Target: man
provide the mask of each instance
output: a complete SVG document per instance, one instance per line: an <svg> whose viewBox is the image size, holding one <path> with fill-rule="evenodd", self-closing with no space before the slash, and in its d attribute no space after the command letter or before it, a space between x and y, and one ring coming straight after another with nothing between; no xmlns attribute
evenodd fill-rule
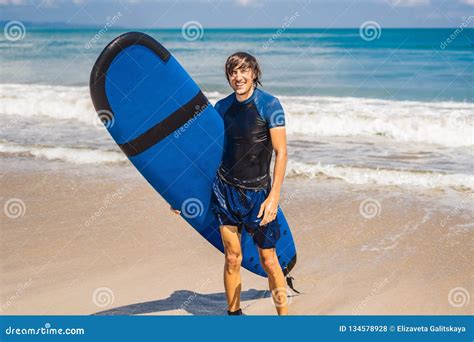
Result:
<svg viewBox="0 0 474 342"><path fill-rule="evenodd" d="M213 184L213 211L220 222L220 231L225 251L224 282L228 305L228 315L242 315L240 304L241 283L240 268L242 260L241 237L242 228L251 233L258 248L261 263L268 276L269 285L278 315L288 314L287 301L286 282L276 254L276 243L280 236L279 225L276 219L281 188L284 178L287 161L286 134L283 110L277 98L259 89L261 70L255 57L245 52L237 52L228 57L225 67L226 77L234 93L216 103L215 108L223 118L225 130L223 158ZM270 166L273 150L276 156L273 183L271 183Z"/></svg>

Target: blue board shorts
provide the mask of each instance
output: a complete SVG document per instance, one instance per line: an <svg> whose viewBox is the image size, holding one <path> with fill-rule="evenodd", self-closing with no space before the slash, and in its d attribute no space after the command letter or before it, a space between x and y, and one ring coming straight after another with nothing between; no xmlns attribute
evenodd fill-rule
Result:
<svg viewBox="0 0 474 342"><path fill-rule="evenodd" d="M264 215L259 218L257 218L261 205L265 200L269 194L270 188L255 190L238 187L226 182L217 174L213 182L212 203L212 209L218 220L220 225L228 225L237 226L240 234L244 227L248 233L253 236L253 239L257 246L263 249L276 248L276 243L280 237L280 225L276 219L263 226L259 225L262 220Z"/></svg>

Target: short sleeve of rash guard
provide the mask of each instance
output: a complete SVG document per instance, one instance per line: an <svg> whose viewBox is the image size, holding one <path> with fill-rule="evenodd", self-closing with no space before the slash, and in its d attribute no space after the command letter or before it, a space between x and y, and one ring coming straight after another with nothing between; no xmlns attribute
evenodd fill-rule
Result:
<svg viewBox="0 0 474 342"><path fill-rule="evenodd" d="M262 115L267 122L268 128L281 127L285 127L285 116L284 111L281 105L279 100L275 97L267 102L265 106L263 106L263 111Z"/></svg>

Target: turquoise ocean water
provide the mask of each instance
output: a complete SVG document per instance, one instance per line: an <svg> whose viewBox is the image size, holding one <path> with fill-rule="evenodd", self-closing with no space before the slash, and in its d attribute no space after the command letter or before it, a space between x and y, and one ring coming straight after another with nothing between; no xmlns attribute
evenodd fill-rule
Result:
<svg viewBox="0 0 474 342"><path fill-rule="evenodd" d="M149 30L145 31L162 42L180 61L213 102L231 93L222 70L227 55L240 49L255 54L263 67L263 88L279 97L287 114L290 157L288 176L335 177L350 183L434 188L449 187L462 191L474 188L472 156L474 141L474 29L454 29L383 29L369 37L355 29L244 29L205 29L192 37L179 30ZM102 48L116 36L128 30L116 29L101 33L96 29L27 28L24 37L14 42L3 35L0 39L1 64L0 73L0 117L3 123L0 132L0 156L8 158L25 157L84 164L123 163L123 156L96 120L87 89L90 70Z"/></svg>

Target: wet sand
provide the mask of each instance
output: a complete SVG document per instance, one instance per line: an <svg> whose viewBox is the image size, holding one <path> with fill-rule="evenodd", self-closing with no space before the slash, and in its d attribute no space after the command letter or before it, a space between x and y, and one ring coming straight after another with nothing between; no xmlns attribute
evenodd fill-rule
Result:
<svg viewBox="0 0 474 342"><path fill-rule="evenodd" d="M37 315L76 314L219 315L225 313L226 305L222 280L223 255L204 240L179 217L170 212L167 204L131 166L83 166L24 158L2 158L0 162L1 170L1 269L0 314L33 314ZM291 226L298 250L298 263L292 274L295 278L295 287L304 293L290 297L290 314L309 315L360 314L364 315L407 314L473 314L473 195L453 191L411 190L395 187L354 186L335 179L322 180L286 178L280 203ZM275 310L268 292L266 280L243 269L242 308L247 315L275 314Z"/></svg>

